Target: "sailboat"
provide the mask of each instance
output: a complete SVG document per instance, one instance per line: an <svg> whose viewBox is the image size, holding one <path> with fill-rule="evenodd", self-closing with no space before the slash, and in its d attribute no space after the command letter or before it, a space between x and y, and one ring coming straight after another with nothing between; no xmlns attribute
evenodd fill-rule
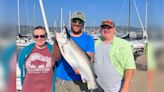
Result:
<svg viewBox="0 0 164 92"><path fill-rule="evenodd" d="M147 7L148 3L146 0L146 5L145 10L146 8L145 12L146 10L145 17L145 27L144 27L140 17L136 3L136 1L134 0L134 4L135 8L139 21L142 28L143 34L143 36L141 40L133 40L131 41L133 45L133 49L134 47L133 51L134 53L143 52L145 45L148 41L147 28Z"/></svg>
<svg viewBox="0 0 164 92"><path fill-rule="evenodd" d="M20 1L18 0L17 1L18 15L18 35L16 35L16 45L19 47L23 47L29 45L31 41L30 42L30 37L25 35L23 35L21 34L20 25Z"/></svg>

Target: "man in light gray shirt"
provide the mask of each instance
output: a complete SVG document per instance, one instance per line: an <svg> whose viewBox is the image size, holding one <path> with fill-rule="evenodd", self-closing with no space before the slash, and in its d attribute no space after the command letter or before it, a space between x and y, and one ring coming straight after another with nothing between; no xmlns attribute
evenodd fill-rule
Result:
<svg viewBox="0 0 164 92"><path fill-rule="evenodd" d="M117 37L115 37L116 28L113 21L109 19L110 20L106 20L102 21L100 28L101 27L100 33L101 31L102 36L100 39L96 40L95 45L95 58L93 66L96 76L97 74L97 79L96 79L98 83L102 88L105 92L129 92L130 85L132 78L135 67L136 68L134 60L134 58L132 50L132 44L125 40Z"/></svg>

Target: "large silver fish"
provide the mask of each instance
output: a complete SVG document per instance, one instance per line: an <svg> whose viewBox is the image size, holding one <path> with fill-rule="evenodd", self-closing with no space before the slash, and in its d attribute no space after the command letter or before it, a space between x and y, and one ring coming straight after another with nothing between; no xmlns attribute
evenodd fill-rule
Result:
<svg viewBox="0 0 164 92"><path fill-rule="evenodd" d="M97 85L95 79L95 75L93 74L93 70L91 64L89 60L89 58L85 52L72 40L69 33L68 32L66 27L61 31L63 32L57 33L56 32L56 37L59 47L60 50L62 55L68 63L72 67L76 69L79 69L80 71L80 75L83 82L84 83L88 82L87 83L88 90L89 89L96 89L97 87Z"/></svg>

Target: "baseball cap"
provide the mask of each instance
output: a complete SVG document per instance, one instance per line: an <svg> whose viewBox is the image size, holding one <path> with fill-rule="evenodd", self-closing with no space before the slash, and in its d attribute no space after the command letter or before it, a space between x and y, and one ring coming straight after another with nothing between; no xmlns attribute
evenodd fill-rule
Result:
<svg viewBox="0 0 164 92"><path fill-rule="evenodd" d="M75 12L73 12L71 18L71 19L75 19L76 18L80 19L85 22L85 17L83 13L79 11Z"/></svg>
<svg viewBox="0 0 164 92"><path fill-rule="evenodd" d="M114 22L110 19L106 19L108 20L103 20L100 27L105 26L115 27L115 26Z"/></svg>

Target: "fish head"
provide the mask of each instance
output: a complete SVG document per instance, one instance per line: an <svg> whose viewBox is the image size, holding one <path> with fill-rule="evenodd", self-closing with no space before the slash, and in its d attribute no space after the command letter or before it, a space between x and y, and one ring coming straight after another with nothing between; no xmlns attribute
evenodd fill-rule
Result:
<svg viewBox="0 0 164 92"><path fill-rule="evenodd" d="M70 39L70 35L66 27L65 26L61 32L56 32L56 39L59 45L60 44L66 44Z"/></svg>

